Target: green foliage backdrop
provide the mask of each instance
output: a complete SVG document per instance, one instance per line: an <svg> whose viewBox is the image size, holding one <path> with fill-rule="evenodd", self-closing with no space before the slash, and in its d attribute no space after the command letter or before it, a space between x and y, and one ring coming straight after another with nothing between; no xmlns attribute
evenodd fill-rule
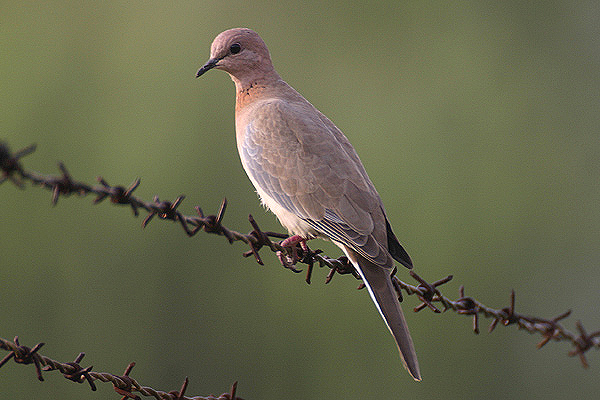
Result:
<svg viewBox="0 0 600 400"><path fill-rule="evenodd" d="M191 214L195 204L215 213L223 196L230 200L225 222L233 229L248 231L247 214L252 213L264 229L281 230L273 217L262 210L236 154L233 120L234 89L227 75L216 70L196 81L194 74L207 58L211 39L224 29L245 25L263 35L279 73L335 122L353 142L382 197L397 234L414 259L418 273L431 281L453 273L456 280L445 288L452 294L462 282L470 294L492 306L506 306L511 287L517 291L517 309L548 318L573 307L567 326L574 329L574 319L582 319L589 330L599 329L600 151L600 50L598 46L600 7L597 2L372 2L277 2L223 1L1 2L0 136L16 149L36 142L39 150L24 163L39 172L54 173L57 160L63 161L76 178L92 182L100 174L112 184L128 184L139 176L143 183L136 193L147 199L158 193L164 200L187 194L181 209ZM176 390L186 374L191 380L189 394L222 393L239 379L238 394L248 399L493 398L590 398L597 394L600 362L595 351L588 356L592 368L584 370L577 359L565 356L570 347L560 342L535 351L536 337L502 326L491 334L472 335L470 320L453 314L407 313L425 379L418 385L402 369L393 342L365 292L354 291L357 281L345 276L324 287L325 271L316 270L311 287L268 257L264 268L239 255L245 248L205 234L189 240L175 224L154 222L144 231L128 210L105 204L92 207L90 199L64 198L52 209L49 192L32 187L22 191L5 184L0 187L0 337L20 335L22 344L47 343L42 353L65 362L86 351L85 365L119 374L131 360L138 362L133 375L143 383L164 390ZM11 363L0 369L0 399L117 398L105 384L95 393L49 373L45 383L36 382L33 371ZM417 302L409 297L405 307L409 311ZM318 244L337 256L334 246Z"/></svg>

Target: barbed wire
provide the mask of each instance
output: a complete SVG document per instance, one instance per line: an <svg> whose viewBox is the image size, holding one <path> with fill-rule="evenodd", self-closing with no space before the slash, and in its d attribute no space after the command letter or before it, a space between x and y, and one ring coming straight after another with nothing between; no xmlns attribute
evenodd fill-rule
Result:
<svg viewBox="0 0 600 400"><path fill-rule="evenodd" d="M142 228L155 218L178 222L188 236L193 236L202 231L223 236L231 243L242 240L250 249L243 253L244 257L253 256L258 264L264 265L259 251L264 247L279 255L282 266L298 273L303 272L295 266L301 264L306 265L305 281L310 284L315 262L321 267L331 268L324 282L329 283L335 274L352 274L356 279L361 279L346 257L332 258L319 251L297 245L283 246L270 238L285 239L289 235L261 230L251 214L248 219L252 229L247 235L225 227L222 223L228 200L223 200L216 215L205 215L200 206L195 207L197 215L184 215L178 209L184 199L183 195L172 201L161 201L157 195L150 201L144 201L133 194L141 182L137 178L129 187L109 185L102 177L98 178L99 185L91 185L74 180L63 164L59 162L60 175L44 175L24 169L20 159L36 150L34 144L11 154L7 144L0 142L0 168L2 172L0 184L8 180L21 189L25 189L25 181L52 191L51 201L54 206L61 196L77 195L81 196L94 195L93 205L108 199L114 204L130 207L136 217L142 209L147 212L142 224ZM552 341L570 342L574 348L567 354L579 357L583 366L589 368L585 353L592 348L600 349L600 330L588 334L580 321L576 322L577 334L565 329L559 322L571 314L570 310L550 319L528 316L515 311L515 291L511 292L509 306L499 309L494 309L465 294L464 286L460 286L458 299L452 300L441 293L439 287L453 279L451 275L430 284L411 270L409 274L417 281L417 285L408 284L393 276L393 283L401 301L403 292L409 295L415 295L422 303L413 309L416 313L426 308L436 313L452 310L461 315L472 316L474 333L479 334L479 316L492 319L487 331L492 332L500 323L505 326L514 325L531 333L541 334L542 338L536 347L540 348Z"/></svg>
<svg viewBox="0 0 600 400"><path fill-rule="evenodd" d="M144 396L153 397L159 400L244 400L236 396L237 382L232 383L230 391L219 396L210 395L206 397L201 396L188 397L184 395L190 380L186 377L180 389L176 391L165 392L156 390L150 387L139 384L130 374L135 365L134 361L129 364L122 375L93 371L91 366L84 368L79 365L86 353L81 352L73 362L62 363L40 354L39 350L45 343L39 343L32 348L20 344L18 336L12 341L0 338L0 348L10 352L0 361L0 368L12 358L17 363L25 365L34 364L38 380L43 381L42 371L59 371L67 379L79 383L87 382L92 391L97 391L95 381L108 382L112 383L115 391L122 396L122 400L128 399L140 400L139 396L133 393L137 392Z"/></svg>

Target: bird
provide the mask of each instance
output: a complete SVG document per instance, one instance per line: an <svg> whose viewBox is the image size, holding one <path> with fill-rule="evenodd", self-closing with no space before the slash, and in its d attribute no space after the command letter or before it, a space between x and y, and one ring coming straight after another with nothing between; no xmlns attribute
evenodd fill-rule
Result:
<svg viewBox="0 0 600 400"><path fill-rule="evenodd" d="M335 124L281 78L274 68L268 48L259 34L249 28L233 28L218 34L211 44L209 60L197 71L196 78L212 69L221 70L229 74L235 85L236 93L235 118L236 142L242 165L264 206L273 212L290 235L286 243L305 244L306 240L317 238L328 240L340 247L362 279L373 301L395 340L404 366L415 381L422 379L414 345L391 278L395 260L411 270L413 266L412 260L393 233L381 199L351 143Z"/></svg>

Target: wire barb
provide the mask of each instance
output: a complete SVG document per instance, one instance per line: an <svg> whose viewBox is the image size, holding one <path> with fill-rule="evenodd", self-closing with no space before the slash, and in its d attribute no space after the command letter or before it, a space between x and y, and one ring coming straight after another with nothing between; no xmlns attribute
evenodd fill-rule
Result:
<svg viewBox="0 0 600 400"><path fill-rule="evenodd" d="M2 171L2 175L0 178L0 184L7 180L9 180L16 186L21 189L24 189L23 181L21 178L23 174L23 169L19 161L23 157L35 151L37 145L33 144L18 151L12 154L7 144L3 142L0 142L0 168Z"/></svg>
<svg viewBox="0 0 600 400"><path fill-rule="evenodd" d="M11 358L17 363L24 364L24 365L33 363L35 365L37 377L39 381L44 381L42 374L42 371L40 363L39 355L36 354L40 348L45 344L43 343L38 343L32 348L25 346L20 345L18 336L15 336L14 341L14 346L11 350L9 354L3 358L0 362L0 367L7 363Z"/></svg>
<svg viewBox="0 0 600 400"><path fill-rule="evenodd" d="M83 368L79 364L85 355L82 351L76 358L73 362L64 363L71 368L66 370L63 374L66 379L79 383L87 381L92 391L96 391L97 389L95 384L93 380L89 374L93 367L91 366ZM53 365L47 365L42 369L45 371L51 371L57 368Z"/></svg>

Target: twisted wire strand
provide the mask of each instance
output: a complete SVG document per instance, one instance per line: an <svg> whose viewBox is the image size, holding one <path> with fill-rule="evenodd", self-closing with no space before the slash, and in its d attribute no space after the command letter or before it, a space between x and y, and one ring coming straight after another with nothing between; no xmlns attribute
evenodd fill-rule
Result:
<svg viewBox="0 0 600 400"><path fill-rule="evenodd" d="M202 396L186 397L185 393L188 383L188 378L186 378L180 390L167 392L157 390L150 387L141 385L129 375L136 363L130 363L122 376L105 372L92 371L92 367L82 368L79 364L86 353L80 353L75 362L63 363L42 355L38 351L45 343L38 343L33 349L19 344L19 338L15 337L13 342L0 337L0 348L9 351L9 354L0 361L0 368L11 359L20 364L35 364L38 380L43 381L42 371L59 371L66 378L78 383L87 382L93 391L97 390L94 381L111 382L115 391L126 398L139 399L135 392L148 397L153 397L159 400L244 400L235 395L238 382L233 383L231 391L218 396L210 395L206 397Z"/></svg>

